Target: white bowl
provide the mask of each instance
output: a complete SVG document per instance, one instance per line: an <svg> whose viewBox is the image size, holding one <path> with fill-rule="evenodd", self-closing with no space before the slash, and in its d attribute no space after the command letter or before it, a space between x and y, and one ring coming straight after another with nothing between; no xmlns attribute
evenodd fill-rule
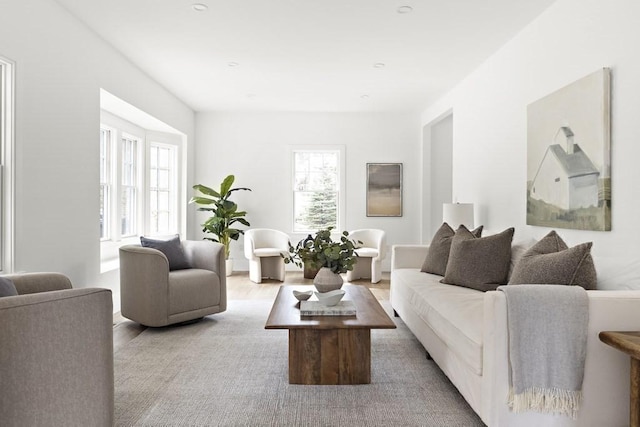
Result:
<svg viewBox="0 0 640 427"><path fill-rule="evenodd" d="M305 301L309 299L312 295L314 291L301 291L293 290L293 293L294 297L300 301Z"/></svg>
<svg viewBox="0 0 640 427"><path fill-rule="evenodd" d="M315 292L315 294L321 304L325 306L334 306L342 299L346 292L341 289L331 291L322 293Z"/></svg>

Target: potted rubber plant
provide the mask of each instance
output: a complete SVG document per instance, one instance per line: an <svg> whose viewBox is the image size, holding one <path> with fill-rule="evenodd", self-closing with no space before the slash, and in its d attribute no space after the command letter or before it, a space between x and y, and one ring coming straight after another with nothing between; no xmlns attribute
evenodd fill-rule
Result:
<svg viewBox="0 0 640 427"><path fill-rule="evenodd" d="M235 227L242 225L249 227L250 223L245 219L247 212L238 210L238 205L230 199L233 192L240 191L252 191L248 188L244 187L233 188L232 186L235 180L235 175L228 175L222 182L218 190L199 184L194 185L193 189L202 194L191 198L190 202L199 205L198 211L210 212L212 215L202 224L203 232L212 234L216 237L205 237L205 239L220 243L224 246L225 252L227 275L230 275L233 269L230 257L230 245L232 241L237 240L245 232L241 229Z"/></svg>

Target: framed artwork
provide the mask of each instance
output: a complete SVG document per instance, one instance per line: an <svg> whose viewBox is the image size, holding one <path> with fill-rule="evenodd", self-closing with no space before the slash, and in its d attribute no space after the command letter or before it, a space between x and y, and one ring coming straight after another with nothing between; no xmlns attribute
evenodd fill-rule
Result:
<svg viewBox="0 0 640 427"><path fill-rule="evenodd" d="M526 223L530 225L588 230L611 231L610 104L610 69L603 68L529 105L527 109L527 212Z"/></svg>
<svg viewBox="0 0 640 427"><path fill-rule="evenodd" d="M366 214L369 217L402 217L402 163L367 163Z"/></svg>

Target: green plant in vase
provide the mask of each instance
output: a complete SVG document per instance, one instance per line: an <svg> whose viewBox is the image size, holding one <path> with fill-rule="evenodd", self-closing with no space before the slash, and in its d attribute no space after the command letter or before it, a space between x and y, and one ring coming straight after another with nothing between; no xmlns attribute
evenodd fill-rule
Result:
<svg viewBox="0 0 640 427"><path fill-rule="evenodd" d="M327 227L329 228L318 231L314 237L310 235L306 238L300 241L295 247L290 244L288 256L284 256L285 263L292 263L300 267L308 267L315 270L326 268L335 274L345 273L353 269L356 259L357 254L355 253L356 245L362 242L355 242L348 238L349 232L343 231L339 241L333 241L331 234L332 227Z"/></svg>

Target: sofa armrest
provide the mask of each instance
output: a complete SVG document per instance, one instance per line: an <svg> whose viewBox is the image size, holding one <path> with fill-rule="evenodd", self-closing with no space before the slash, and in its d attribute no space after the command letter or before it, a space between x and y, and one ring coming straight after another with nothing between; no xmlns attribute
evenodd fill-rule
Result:
<svg viewBox="0 0 640 427"><path fill-rule="evenodd" d="M393 245L392 248L391 270L402 268L421 268L428 252L429 246L427 245Z"/></svg>
<svg viewBox="0 0 640 427"><path fill-rule="evenodd" d="M59 273L38 272L36 273L28 273L7 275L5 277L13 282L17 290L19 295L68 289L72 289L72 283L68 277Z"/></svg>
<svg viewBox="0 0 640 427"><path fill-rule="evenodd" d="M224 245L207 240L196 241L190 240L184 240L182 243L186 256L192 268L205 269L215 272L220 277L226 277Z"/></svg>
<svg viewBox="0 0 640 427"><path fill-rule="evenodd" d="M624 354L608 346L600 341L598 335L602 331L640 330L640 291L586 291L589 299L589 316L586 359L583 386L583 402L576 421L570 418L532 413L515 414L509 411L506 403L509 381L508 323L507 319L506 298L503 292L497 291L486 292L484 302L484 332L483 375L482 394L487 397L482 404L483 418L492 426L506 426L510 425L529 426L581 426L628 425L629 403L629 358Z"/></svg>
<svg viewBox="0 0 640 427"><path fill-rule="evenodd" d="M2 395L0 399L0 424L10 426L55 425L113 426L114 404L113 338L113 311L111 290L106 289L82 288L0 298L0 365L2 369Z"/></svg>

